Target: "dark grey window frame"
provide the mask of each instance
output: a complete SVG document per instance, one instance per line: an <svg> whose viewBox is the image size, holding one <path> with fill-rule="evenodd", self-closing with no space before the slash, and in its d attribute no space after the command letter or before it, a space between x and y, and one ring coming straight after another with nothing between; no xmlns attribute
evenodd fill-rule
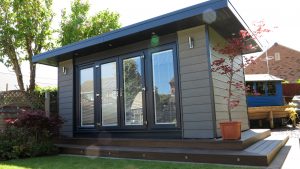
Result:
<svg viewBox="0 0 300 169"><path fill-rule="evenodd" d="M76 116L75 123L76 131L85 132L100 132L129 131L129 132L136 131L152 131L175 130L180 130L182 125L181 124L181 111L179 75L179 60L177 50L177 43L171 43L155 47L141 50L134 52L134 51L129 53L98 60L91 63L80 64L75 67L76 71L75 88L76 92L75 97ZM143 92L144 112L144 121L147 121L147 124L141 125L126 126L124 117L123 108L124 103L122 98L118 98L118 126L97 126L97 123L101 122L101 107L99 103L99 98L95 95L100 92L100 72L96 66L107 63L112 61L116 61L117 65L117 77L119 93L122 88L123 76L122 72L123 67L122 62L125 59L134 57L143 55L143 64L142 68L143 76L143 84L146 90ZM172 49L173 53L173 62L175 77L174 76L176 91L175 89L176 109L176 116L177 124L155 124L154 118L154 112L153 97L152 86L153 79L152 74L152 63L151 54L154 53ZM79 107L79 92L80 88L79 77L80 70L89 67L94 67L94 88L95 90L94 95L95 127L81 127L80 124L81 123L80 118L81 113Z"/></svg>

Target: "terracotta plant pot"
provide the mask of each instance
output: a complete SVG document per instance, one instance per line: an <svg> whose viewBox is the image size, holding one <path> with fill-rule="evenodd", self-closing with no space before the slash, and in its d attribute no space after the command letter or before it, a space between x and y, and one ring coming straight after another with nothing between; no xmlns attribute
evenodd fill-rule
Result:
<svg viewBox="0 0 300 169"><path fill-rule="evenodd" d="M239 140L241 137L241 122L233 121L231 122L224 122L220 123L221 132L223 140Z"/></svg>

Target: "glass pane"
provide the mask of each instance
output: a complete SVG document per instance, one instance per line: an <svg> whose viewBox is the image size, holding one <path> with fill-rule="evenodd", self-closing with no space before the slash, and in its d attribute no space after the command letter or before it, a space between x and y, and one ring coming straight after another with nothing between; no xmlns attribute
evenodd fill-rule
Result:
<svg viewBox="0 0 300 169"><path fill-rule="evenodd" d="M246 82L246 91L247 95L252 96L250 95L254 95L254 83L252 82Z"/></svg>
<svg viewBox="0 0 300 169"><path fill-rule="evenodd" d="M80 70L80 102L81 120L81 126L93 126L94 124L94 73L93 68L86 68L88 69L84 69Z"/></svg>
<svg viewBox="0 0 300 169"><path fill-rule="evenodd" d="M276 94L276 87L275 82L267 82L268 91L268 95L271 96L275 96Z"/></svg>
<svg viewBox="0 0 300 169"><path fill-rule="evenodd" d="M257 82L256 85L256 92L255 92L257 96L265 95L265 87L264 82Z"/></svg>
<svg viewBox="0 0 300 169"><path fill-rule="evenodd" d="M143 123L143 105L142 84L143 86L142 79L142 75L141 58L139 57L135 57L133 58L125 59L123 62L123 71L124 95L125 121L125 125L142 125Z"/></svg>
<svg viewBox="0 0 300 169"><path fill-rule="evenodd" d="M118 122L117 117L117 99L118 95L117 88L116 64L116 62L111 62L113 63L109 63L101 65L101 88L102 108L102 125L105 126L116 126Z"/></svg>
<svg viewBox="0 0 300 169"><path fill-rule="evenodd" d="M168 51L164 51L152 54L152 64L153 76L154 100L155 122L157 124L175 124L176 122L176 106L175 91L174 72L173 55L173 51L171 50L166 50Z"/></svg>

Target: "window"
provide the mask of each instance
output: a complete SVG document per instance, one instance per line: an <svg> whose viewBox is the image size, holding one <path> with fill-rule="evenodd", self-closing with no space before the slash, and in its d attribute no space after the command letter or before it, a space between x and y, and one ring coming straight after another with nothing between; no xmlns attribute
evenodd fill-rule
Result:
<svg viewBox="0 0 300 169"><path fill-rule="evenodd" d="M268 94L268 96L275 96L276 94L276 87L275 82L267 82Z"/></svg>
<svg viewBox="0 0 300 169"><path fill-rule="evenodd" d="M81 122L81 126L83 127L94 126L94 72L93 68L86 68L80 70L80 102Z"/></svg>
<svg viewBox="0 0 300 169"><path fill-rule="evenodd" d="M250 96L252 95L257 96L275 96L276 94L276 82L246 82L247 91L247 95Z"/></svg>
<svg viewBox="0 0 300 169"><path fill-rule="evenodd" d="M102 104L101 108L102 116L102 125L105 126L117 126L118 124L118 106L117 108L118 102L117 100L118 98L117 75L116 62L109 62L111 63L106 63L101 65L101 98Z"/></svg>
<svg viewBox="0 0 300 169"><path fill-rule="evenodd" d="M123 60L123 78L124 94L124 98L125 120L125 125L142 125L143 123L143 90L142 92L143 84L142 65L142 61L141 56L137 56L139 57L134 57L126 59Z"/></svg>
<svg viewBox="0 0 300 169"><path fill-rule="evenodd" d="M174 73L173 54L173 50L168 50L166 51L158 52L152 54L152 59L153 81L154 104L155 118L155 124L175 124L176 122L176 113L175 90Z"/></svg>
<svg viewBox="0 0 300 169"><path fill-rule="evenodd" d="M264 82L256 82L256 86L255 95L261 96L259 95L265 95L265 87Z"/></svg>
<svg viewBox="0 0 300 169"><path fill-rule="evenodd" d="M246 91L247 95L254 95L254 83L252 82L246 82L246 88L247 86Z"/></svg>
<svg viewBox="0 0 300 169"><path fill-rule="evenodd" d="M275 61L280 61L280 54L281 53L277 52L273 55L275 55Z"/></svg>

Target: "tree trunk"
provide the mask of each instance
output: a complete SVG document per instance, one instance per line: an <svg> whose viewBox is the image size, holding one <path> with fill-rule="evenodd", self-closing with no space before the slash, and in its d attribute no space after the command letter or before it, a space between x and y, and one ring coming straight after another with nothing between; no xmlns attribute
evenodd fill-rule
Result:
<svg viewBox="0 0 300 169"><path fill-rule="evenodd" d="M7 44L5 48L3 49L8 51L4 52L7 53L8 57L11 62L12 66L16 76L18 85L19 86L19 90L25 91L23 90L25 90L24 85L22 73L19 62L17 56L16 51L13 45L12 44L12 39L8 38L7 39Z"/></svg>
<svg viewBox="0 0 300 169"><path fill-rule="evenodd" d="M33 91L35 88L35 82L36 70L36 66L33 62L32 64L31 58L29 62L30 62L30 78L29 91Z"/></svg>
<svg viewBox="0 0 300 169"><path fill-rule="evenodd" d="M14 71L17 79L18 85L20 90L24 91L25 90L24 85L22 73L20 66L17 59L16 60L16 55L14 59L11 58L11 59L13 66Z"/></svg>
<svg viewBox="0 0 300 169"><path fill-rule="evenodd" d="M230 62L232 71L230 72L229 81L228 96L228 100L227 104L229 119L230 123L232 121L231 108L230 104L231 104L232 88L233 75L234 73L233 74L234 59L231 59Z"/></svg>
<svg viewBox="0 0 300 169"><path fill-rule="evenodd" d="M34 54L33 53L32 47L31 45L32 41L30 37L27 37L26 40L26 49L28 54L28 58L30 66L30 81L28 90L31 91L33 91L35 88L35 82L36 70L36 66L33 62L32 64L32 58Z"/></svg>

